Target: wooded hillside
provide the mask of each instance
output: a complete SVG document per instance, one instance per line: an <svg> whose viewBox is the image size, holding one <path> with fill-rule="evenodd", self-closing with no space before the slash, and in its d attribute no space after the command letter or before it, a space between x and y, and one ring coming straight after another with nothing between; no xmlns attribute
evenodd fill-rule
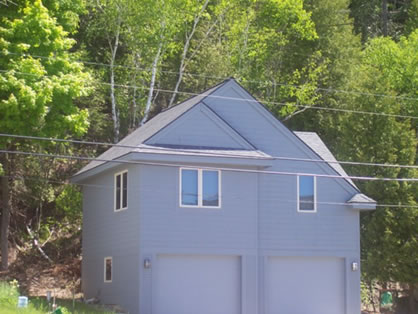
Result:
<svg viewBox="0 0 418 314"><path fill-rule="evenodd" d="M292 130L317 132L340 161L366 163L342 165L350 175L389 178L418 178L417 152L418 98L418 0L181 0L1 0L0 5L0 149L2 205L1 218L1 267L6 270L16 254L37 254L54 264L60 260L59 252L67 243L61 239L79 236L82 216L79 186L70 184L68 180L87 161L73 156L94 157L108 148L104 143L115 143L161 111L229 77L233 76ZM362 277L366 288L378 283L399 282L409 289L409 297L418 286L418 182L370 181L355 182L364 193L378 201L377 211L361 214ZM83 143L55 140L43 140L39 138L78 139ZM364 302L370 302L365 288Z"/></svg>

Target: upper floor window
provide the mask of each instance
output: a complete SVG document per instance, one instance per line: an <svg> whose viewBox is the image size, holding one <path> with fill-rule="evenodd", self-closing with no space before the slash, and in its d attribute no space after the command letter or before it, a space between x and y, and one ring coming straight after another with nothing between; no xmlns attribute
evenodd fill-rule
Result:
<svg viewBox="0 0 418 314"><path fill-rule="evenodd" d="M312 176L297 176L298 186L298 196L297 205L298 211L303 212L316 212L316 177Z"/></svg>
<svg viewBox="0 0 418 314"><path fill-rule="evenodd" d="M114 195L115 203L114 210L117 211L124 209L126 209L128 205L127 195L128 175L128 171L126 170L115 174L114 193L116 194Z"/></svg>
<svg viewBox="0 0 418 314"><path fill-rule="evenodd" d="M216 170L210 170L182 168L180 170L180 206L185 207L207 207L220 208L220 171Z"/></svg>
<svg viewBox="0 0 418 314"><path fill-rule="evenodd" d="M104 282L112 282L112 266L113 268L112 261L112 257L105 257L104 260Z"/></svg>

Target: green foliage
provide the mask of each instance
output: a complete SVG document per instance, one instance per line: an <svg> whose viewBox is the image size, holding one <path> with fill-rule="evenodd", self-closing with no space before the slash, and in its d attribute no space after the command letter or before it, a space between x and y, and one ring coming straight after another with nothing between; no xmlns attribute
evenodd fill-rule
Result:
<svg viewBox="0 0 418 314"><path fill-rule="evenodd" d="M87 13L86 6L86 0L43 0L42 3L57 20L58 25L62 26L64 30L70 33L76 33L78 29L79 23L79 19L80 15Z"/></svg>
<svg viewBox="0 0 418 314"><path fill-rule="evenodd" d="M5 282L0 282L0 309L2 313L6 314L25 313L29 313L36 314L47 313L46 308L40 309L36 308L30 301L27 308L17 308L18 298L20 294L18 288L19 286L17 281L14 280L9 283Z"/></svg>
<svg viewBox="0 0 418 314"><path fill-rule="evenodd" d="M5 282L0 282L0 309L1 313L8 314L22 313L41 314L50 313L47 301L43 298L30 298L29 303L27 308L17 308L17 304L19 295L19 286L17 281L14 280L9 283ZM75 307L73 309L73 304L72 300L62 300L58 299L57 304L63 313L73 313L86 314L95 313L112 314L113 312L89 305L78 302L74 303Z"/></svg>
<svg viewBox="0 0 418 314"><path fill-rule="evenodd" d="M417 115L417 104L418 77L417 68L418 40L417 31L403 38L397 43L389 38L377 38L371 41L362 54L362 62L356 68L358 75L350 84L351 89L365 91L375 95L352 95L345 100L354 105L353 109L365 111L374 111L397 115ZM378 208L375 212L362 214L362 244L363 272L367 280L396 281L407 283L415 283L418 277L418 208ZM416 151L417 147L416 124L414 120L391 117L367 116L348 114L341 118L341 133L339 151L340 159L365 160L380 163L404 164L415 165L417 157ZM404 182L366 182L361 187L364 192L382 204L394 204L417 205L417 184ZM353 174L397 178L413 178L418 176L417 169L394 168L350 167ZM388 94L399 98L381 97L379 94Z"/></svg>
<svg viewBox="0 0 418 314"><path fill-rule="evenodd" d="M83 1L67 2L63 0L55 3L49 2L51 10L46 7L41 0L20 0L18 5L10 5L3 11L0 20L0 133L42 136L65 138L72 136L82 136L88 130L88 108L78 108L76 101L86 96L91 92L90 83L91 77L82 64L76 60L80 54L71 52L75 44L75 40L68 37L69 32L74 32L79 20L73 13L65 14L74 9L74 14L83 8ZM3 164L6 176L37 174L42 183L35 184L16 180L9 185L14 194L20 196L13 200L12 209L16 207L15 212L20 214L11 218L24 220L22 224L16 224L26 233L24 226L31 226L36 237L47 238L50 233L50 223L44 224L44 209L56 198L53 186L45 183L49 178L54 162L49 167L44 164L45 161L27 159L23 160L12 155L4 158ZM18 142L14 139L1 138L0 147L8 149L24 148L34 151L38 151L61 148L53 143ZM7 237L3 237L2 249L7 247ZM27 171L21 172L28 164L34 166ZM54 14L58 16L63 25L59 25ZM4 262L7 257L3 249Z"/></svg>
<svg viewBox="0 0 418 314"><path fill-rule="evenodd" d="M12 306L16 307L19 294L17 282L15 281L10 282L12 283L0 282L0 307L12 307Z"/></svg>
<svg viewBox="0 0 418 314"><path fill-rule="evenodd" d="M18 8L7 16L3 16L0 23L0 52L2 56L0 60L0 66L2 70L0 74L0 117L0 130L4 133L40 135L66 137L69 132L76 135L81 135L87 131L88 123L88 111L78 109L74 104L74 99L82 96L86 96L89 90L88 85L90 77L83 69L82 64L73 61L74 57L68 50L74 45L74 40L67 37L67 33L56 22L51 16L40 0L34 1L25 1L24 6ZM44 57L36 58L25 54Z"/></svg>
<svg viewBox="0 0 418 314"><path fill-rule="evenodd" d="M82 202L81 193L78 187L71 185L67 185L61 192L56 199L56 206L58 211L63 211L66 220L67 220L71 223L81 223L82 209Z"/></svg>
<svg viewBox="0 0 418 314"><path fill-rule="evenodd" d="M366 1L360 0L351 0L350 8L352 17L354 18L354 23L355 31L361 35L364 42L373 38L384 35L384 24L387 24L387 36L397 39L401 36L405 34L408 29L408 22L417 14L414 11L414 0L406 0L402 1L392 0L385 0L387 4L387 14L385 20L385 15L383 12L383 0L370 0Z"/></svg>

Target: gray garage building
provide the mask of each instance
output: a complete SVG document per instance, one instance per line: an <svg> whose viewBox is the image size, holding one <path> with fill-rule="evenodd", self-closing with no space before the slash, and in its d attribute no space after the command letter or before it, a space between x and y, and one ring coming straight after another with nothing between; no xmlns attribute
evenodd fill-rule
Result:
<svg viewBox="0 0 418 314"><path fill-rule="evenodd" d="M360 192L315 132L291 132L232 78L159 114L85 167L73 177L73 181L83 186L83 242L82 287L87 298L95 297L105 304L119 304L133 313L150 314L302 314L360 314L360 251L359 210L374 210L376 203Z"/></svg>

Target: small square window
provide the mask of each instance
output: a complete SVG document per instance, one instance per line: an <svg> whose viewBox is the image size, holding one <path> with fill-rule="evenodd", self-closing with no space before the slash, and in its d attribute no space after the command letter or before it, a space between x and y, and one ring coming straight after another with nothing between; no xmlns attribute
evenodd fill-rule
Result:
<svg viewBox="0 0 418 314"><path fill-rule="evenodd" d="M115 201L114 205L114 209L115 211L119 211L127 208L128 204L128 171L122 171L124 172L117 173L115 174L114 197Z"/></svg>
<svg viewBox="0 0 418 314"><path fill-rule="evenodd" d="M185 207L203 207L220 208L220 170L210 170L194 169L180 168L180 206Z"/></svg>
<svg viewBox="0 0 418 314"><path fill-rule="evenodd" d="M312 176L298 176L298 198L297 203L298 207L298 211L303 212L316 212L316 177Z"/></svg>
<svg viewBox="0 0 418 314"><path fill-rule="evenodd" d="M113 268L112 261L112 257L105 257L104 262L104 282L112 282L112 266Z"/></svg>

